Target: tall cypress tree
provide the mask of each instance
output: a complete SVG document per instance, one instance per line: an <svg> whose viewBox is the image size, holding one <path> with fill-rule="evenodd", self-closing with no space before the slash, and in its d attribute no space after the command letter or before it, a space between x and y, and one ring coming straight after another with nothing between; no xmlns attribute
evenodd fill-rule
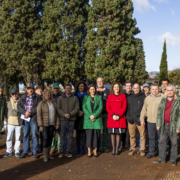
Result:
<svg viewBox="0 0 180 180"><path fill-rule="evenodd" d="M143 46L143 42L142 39L136 38L136 59L134 73L133 82L136 83L142 84L147 81L148 76L149 76L147 71L146 70L145 58L145 54Z"/></svg>
<svg viewBox="0 0 180 180"><path fill-rule="evenodd" d="M86 23L87 31L87 36L85 40L85 46L87 49L87 53L85 57L85 71L88 79L93 80L100 76L104 78L105 82L110 82L119 81L123 83L127 80L132 80L133 77L134 65L136 55L135 44L135 40L134 36L140 32L136 25L136 20L132 18L132 15L134 10L132 0L92 0L92 7L88 8L89 15L88 18L88 22Z"/></svg>
<svg viewBox="0 0 180 180"><path fill-rule="evenodd" d="M70 82L74 84L76 80L85 79L84 66L84 61L85 49L83 45L86 34L85 22L87 21L87 17L88 13L86 7L89 1L87 0L47 0L44 5L45 9L43 15L43 20L42 27L43 35L41 43L45 50L45 70L43 74L43 78L52 78L56 81L60 81L61 83L65 83Z"/></svg>
<svg viewBox="0 0 180 180"><path fill-rule="evenodd" d="M161 85L163 79L169 79L168 76L168 69L167 60L166 45L166 39L164 42L163 51L161 59L160 69L159 80L159 85Z"/></svg>

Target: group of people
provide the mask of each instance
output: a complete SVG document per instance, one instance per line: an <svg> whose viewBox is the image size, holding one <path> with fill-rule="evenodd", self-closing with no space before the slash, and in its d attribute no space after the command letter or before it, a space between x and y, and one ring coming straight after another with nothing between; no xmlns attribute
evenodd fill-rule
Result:
<svg viewBox="0 0 180 180"><path fill-rule="evenodd" d="M85 154L85 145L88 150L88 157L98 157L98 151L102 146L103 152L110 152L108 148L108 134L111 134L112 155L119 155L122 148L129 147L129 156L139 152L141 156L145 156L146 142L146 134L148 134L148 140L149 154L145 157L148 159L155 157L157 146L159 151L159 158L153 163L166 163L166 157L167 143L171 147L170 156L171 165L176 167L178 143L178 135L180 132L180 99L175 87L166 79L162 81L162 92L160 92L158 84L152 84L151 87L147 83L143 85L143 91L138 83L133 84L128 80L125 84L125 92L123 86L118 82L111 84L110 90L104 87L104 80L100 76L97 80L97 86L92 84L88 86L84 81L79 81L75 87L75 93L72 93L72 84L64 84L64 93L60 94L58 83L54 83L52 90L47 88L44 90L38 85L35 90L33 83L27 87L27 93L19 98L19 93L17 89L11 89L11 99L6 103L5 99L2 95L3 89L0 85L0 104L1 120L4 115L7 119L7 139L6 143L7 149L4 157L8 157L12 156L12 141L14 131L15 133L15 156L20 159L28 157L31 151L30 146L30 130L33 139L31 143L33 158L38 159L39 141L39 131L41 142L40 148L44 155L44 163L50 159L54 159L52 155L56 149L56 144L60 159L66 156L72 158L72 145L74 130L76 128L76 149L75 154ZM136 131L139 130L139 151L136 150ZM23 129L23 152L20 156L21 140L21 133ZM58 133L58 139L56 143L56 133ZM102 131L102 139L101 136L101 129ZM2 122L0 126L2 128Z"/></svg>

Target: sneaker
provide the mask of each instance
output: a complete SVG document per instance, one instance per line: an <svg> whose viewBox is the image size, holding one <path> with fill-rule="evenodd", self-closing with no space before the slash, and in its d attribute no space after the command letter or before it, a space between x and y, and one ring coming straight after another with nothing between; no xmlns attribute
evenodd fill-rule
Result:
<svg viewBox="0 0 180 180"><path fill-rule="evenodd" d="M160 159L157 160L152 162L155 164L165 164L166 162L165 161L161 161Z"/></svg>
<svg viewBox="0 0 180 180"><path fill-rule="evenodd" d="M4 155L4 158L11 157L12 155L12 153L5 152L7 153Z"/></svg>
<svg viewBox="0 0 180 180"><path fill-rule="evenodd" d="M176 162L172 161L171 162L171 166L176 166L177 165Z"/></svg>
<svg viewBox="0 0 180 180"><path fill-rule="evenodd" d="M154 156L150 154L149 153L146 157L146 159L149 159L154 157L156 156Z"/></svg>
<svg viewBox="0 0 180 180"><path fill-rule="evenodd" d="M59 158L63 158L64 157L63 153L60 153Z"/></svg>
<svg viewBox="0 0 180 180"><path fill-rule="evenodd" d="M72 154L68 152L66 152L65 155L66 156L70 158L71 156L72 158Z"/></svg>
<svg viewBox="0 0 180 180"><path fill-rule="evenodd" d="M19 159L23 159L24 158L29 157L28 153L24 153L20 155L19 158Z"/></svg>
<svg viewBox="0 0 180 180"><path fill-rule="evenodd" d="M145 156L145 151L143 150L141 150L141 155L142 157Z"/></svg>
<svg viewBox="0 0 180 180"><path fill-rule="evenodd" d="M36 154L34 154L33 157L33 159L38 159L40 157Z"/></svg>
<svg viewBox="0 0 180 180"><path fill-rule="evenodd" d="M15 155L18 159L20 157L20 153L15 153Z"/></svg>
<svg viewBox="0 0 180 180"><path fill-rule="evenodd" d="M134 155L135 153L135 151L131 149L128 155Z"/></svg>

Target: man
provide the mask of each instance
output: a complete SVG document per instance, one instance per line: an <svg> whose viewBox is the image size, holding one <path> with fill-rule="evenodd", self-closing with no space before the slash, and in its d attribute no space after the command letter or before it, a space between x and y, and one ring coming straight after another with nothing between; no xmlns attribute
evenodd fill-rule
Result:
<svg viewBox="0 0 180 180"><path fill-rule="evenodd" d="M167 95L162 99L158 109L156 126L158 131L159 129L161 133L160 132L159 151L159 156L158 160L153 162L153 163L157 164L166 162L166 153L167 141L168 137L169 137L171 144L171 151L170 158L171 164L172 166L176 166L178 145L178 135L180 132L180 97L179 99L175 93L177 91L176 90L175 86L171 85L171 84L167 86L166 91Z"/></svg>
<svg viewBox="0 0 180 180"><path fill-rule="evenodd" d="M132 84L131 81L126 81L125 84L125 90L124 94L126 95L126 99L127 98L133 94L132 88Z"/></svg>
<svg viewBox="0 0 180 180"><path fill-rule="evenodd" d="M20 159L28 157L29 149L29 143L30 131L31 129L33 144L33 158L36 159L38 158L38 154L37 156L38 150L38 135L37 116L37 108L38 104L41 100L41 97L34 92L34 85L31 83L30 83L27 88L27 93L22 96L18 103L17 108L20 113L19 114L18 120L20 125L22 125L23 135L23 154L18 158Z"/></svg>
<svg viewBox="0 0 180 180"><path fill-rule="evenodd" d="M107 153L109 153L108 146L108 135L107 120L108 115L106 109L106 104L107 98L110 93L109 89L106 89L104 86L104 82L103 78L99 77L97 80L97 91L98 95L100 95L102 99L103 105L102 118L103 128L102 143L103 151ZM99 141L99 146L101 146L100 143Z"/></svg>
<svg viewBox="0 0 180 180"><path fill-rule="evenodd" d="M43 90L43 88L41 86L37 86L35 89L35 93L42 97ZM42 99L43 99L44 98L42 98Z"/></svg>
<svg viewBox="0 0 180 180"><path fill-rule="evenodd" d="M150 87L148 83L144 83L146 84L143 84L143 91L145 96L147 97L150 93Z"/></svg>
<svg viewBox="0 0 180 180"><path fill-rule="evenodd" d="M7 133L6 148L7 146L6 154L4 156L5 158L8 157L12 156L12 142L14 131L15 133L15 147L14 145L15 155L18 159L20 155L21 141L21 127L18 122L18 115L17 104L19 100L19 93L17 89L15 88L11 90L11 96L10 101L7 102L7 129L8 135Z"/></svg>
<svg viewBox="0 0 180 180"><path fill-rule="evenodd" d="M57 145L58 153L62 152L61 151L61 139L60 132L61 134L60 130L60 126L59 129L54 131L54 133L52 141L51 149L50 153L51 155L54 154L56 146L56 131L58 134L58 138ZM59 83L53 83L53 89L52 87L53 92L52 97L53 98L55 103L57 103L58 99L61 95L59 91L60 90L59 85Z"/></svg>
<svg viewBox="0 0 180 180"><path fill-rule="evenodd" d="M71 93L72 89L72 88L71 84L65 84L64 88L65 92L65 93L60 96L57 102L57 111L60 117L61 131L61 152L59 156L61 159L64 155L63 152L65 139L66 134L67 126L69 126L69 130L68 133L69 137L67 142L67 146L65 156L70 157L72 157L71 151L71 147L73 138L73 134L75 121L79 112L79 102L78 98Z"/></svg>
<svg viewBox="0 0 180 180"><path fill-rule="evenodd" d="M145 156L145 127L141 126L140 121L140 114L144 103L145 95L140 90L140 85L137 83L135 83L133 87L133 92L135 93L127 98L128 102L127 115L126 115L128 122L128 126L130 137L130 142L131 148L129 154L130 155L134 155L136 146L136 130L137 128L139 132L141 137L141 151L140 151L141 156Z"/></svg>
<svg viewBox="0 0 180 180"><path fill-rule="evenodd" d="M168 79L164 79L163 81L162 79L162 86L161 84L162 88L162 91L160 91L164 94L166 94L166 89L167 87L170 83Z"/></svg>
<svg viewBox="0 0 180 180"><path fill-rule="evenodd" d="M6 115L7 109L6 99L3 95L3 88L4 87L0 86L0 134L1 136L1 131L4 126L4 119Z"/></svg>
<svg viewBox="0 0 180 180"><path fill-rule="evenodd" d="M161 101L164 96L163 94L159 93L159 88L158 84L152 84L151 87L151 94L145 99L144 104L142 109L140 118L141 124L144 128L146 122L145 120L147 117L148 138L149 136L149 153L146 159L151 159L149 158L155 157L156 138L156 134L157 134L159 139L160 135L160 130L159 132L156 128L156 125L157 113L159 105Z"/></svg>

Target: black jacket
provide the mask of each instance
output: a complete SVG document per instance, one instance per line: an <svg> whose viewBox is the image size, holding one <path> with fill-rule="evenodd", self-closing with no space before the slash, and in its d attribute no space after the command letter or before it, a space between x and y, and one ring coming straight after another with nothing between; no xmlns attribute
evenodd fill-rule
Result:
<svg viewBox="0 0 180 180"><path fill-rule="evenodd" d="M26 101L27 94L24 94L20 99L17 105L18 113L18 121L20 125L22 125L24 121L24 120L20 118L21 116L21 114L25 114L26 110L25 111L25 107L24 105ZM36 123L37 123L37 108L38 104L42 99L42 97L36 94L34 94L33 99L33 103L31 113L31 117L33 117L33 122Z"/></svg>
<svg viewBox="0 0 180 180"><path fill-rule="evenodd" d="M103 109L102 113L104 114L107 113L106 108L106 103L109 93L110 95L110 90L105 88L105 90L100 92L101 91L97 91L98 95L100 95L102 99L103 103Z"/></svg>
<svg viewBox="0 0 180 180"><path fill-rule="evenodd" d="M128 97L127 102L128 102L127 111L126 118L129 123L132 124L137 123L135 124L140 125L140 114L144 103L145 97L144 93L142 92L141 92L137 94L132 94L132 95Z"/></svg>

